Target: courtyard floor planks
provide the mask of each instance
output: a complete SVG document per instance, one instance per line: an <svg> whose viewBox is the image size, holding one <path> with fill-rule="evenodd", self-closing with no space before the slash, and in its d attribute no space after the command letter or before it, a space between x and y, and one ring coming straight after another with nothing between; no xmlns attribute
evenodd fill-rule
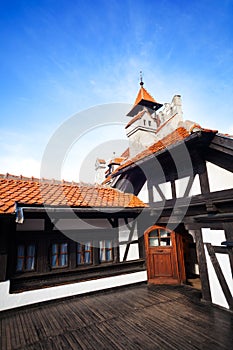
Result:
<svg viewBox="0 0 233 350"><path fill-rule="evenodd" d="M48 350L90 349L101 350L122 349L126 350L135 349L176 349L180 350L199 349L231 349L233 342L233 314L219 308L205 304L200 301L200 291L187 286L149 286L142 284L137 286L131 286L119 289L42 304L35 306L0 313L0 349L4 350L19 349Z"/></svg>

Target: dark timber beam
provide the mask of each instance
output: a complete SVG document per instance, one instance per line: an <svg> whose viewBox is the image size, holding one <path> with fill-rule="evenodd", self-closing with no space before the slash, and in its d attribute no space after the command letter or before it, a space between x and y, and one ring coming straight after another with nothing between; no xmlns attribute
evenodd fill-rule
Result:
<svg viewBox="0 0 233 350"><path fill-rule="evenodd" d="M177 198L176 191L176 189L175 180L172 180L171 182L171 186L172 198Z"/></svg>
<svg viewBox="0 0 233 350"><path fill-rule="evenodd" d="M209 183L208 174L206 164L206 162L203 162L203 171L200 173L199 174L200 184L201 188L201 192L202 194L206 194L210 192L210 188Z"/></svg>
<svg viewBox="0 0 233 350"><path fill-rule="evenodd" d="M130 245L132 242L132 238L133 236L136 223L136 221L135 219L130 227L128 223L127 227L131 229L130 230L128 242L126 246L125 253L124 252L123 262L125 262L127 258L130 246Z"/></svg>
<svg viewBox="0 0 233 350"><path fill-rule="evenodd" d="M183 198L184 197L188 197L194 181L194 177L192 176L190 176L188 182L187 186L185 190Z"/></svg>
<svg viewBox="0 0 233 350"><path fill-rule="evenodd" d="M225 297L230 309L233 310L233 297L223 274L221 267L218 261L215 253L214 248L210 243L206 243L207 250L208 252L212 263L219 282L221 286Z"/></svg>
<svg viewBox="0 0 233 350"><path fill-rule="evenodd" d="M202 234L201 230L194 230L196 243L196 249L200 276L202 287L202 298L204 301L211 302L211 298L209 280L208 275L207 264L205 254L204 245L202 237Z"/></svg>

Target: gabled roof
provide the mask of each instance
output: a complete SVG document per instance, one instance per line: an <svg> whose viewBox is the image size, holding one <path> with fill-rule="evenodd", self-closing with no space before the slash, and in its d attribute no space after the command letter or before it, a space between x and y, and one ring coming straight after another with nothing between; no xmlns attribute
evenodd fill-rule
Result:
<svg viewBox="0 0 233 350"><path fill-rule="evenodd" d="M104 207L138 208L146 207L146 205L134 195L121 192L121 191L108 187L92 185L81 185L77 183L71 183L63 182L57 183L49 181L38 181L38 179L21 179L20 177L0 175L0 214L14 213L15 209L15 202L27 205L36 206L42 206L44 205L58 207L91 207L95 208Z"/></svg>
<svg viewBox="0 0 233 350"><path fill-rule="evenodd" d="M146 111L144 110L140 111L135 117L133 117L125 127L125 129L126 129L138 120L140 120L142 118Z"/></svg>
<svg viewBox="0 0 233 350"><path fill-rule="evenodd" d="M129 156L129 146L121 155L121 157L126 158L130 157Z"/></svg>
<svg viewBox="0 0 233 350"><path fill-rule="evenodd" d="M180 127L175 130L166 136L162 139L156 142L152 145L132 158L127 160L127 161L120 165L104 182L104 183L108 183L114 175L131 165L140 161L147 158L149 156L153 154L156 154L165 149L169 147L177 144L181 141L183 141L187 139L190 135L186 128L182 127ZM212 133L214 137L218 130L201 129L202 132L208 133Z"/></svg>
<svg viewBox="0 0 233 350"><path fill-rule="evenodd" d="M100 159L98 157L96 161L101 164L106 164L106 161L104 159Z"/></svg>

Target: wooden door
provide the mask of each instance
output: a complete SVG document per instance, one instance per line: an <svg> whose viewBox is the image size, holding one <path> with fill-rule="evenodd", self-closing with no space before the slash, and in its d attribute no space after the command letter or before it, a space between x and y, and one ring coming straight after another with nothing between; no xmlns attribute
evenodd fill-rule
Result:
<svg viewBox="0 0 233 350"><path fill-rule="evenodd" d="M159 284L179 284L183 279L184 271L184 267L182 255L180 251L179 241L178 237L175 232L163 227L157 226L152 226L145 232L144 236L145 240L146 256L147 265L148 281L152 283Z"/></svg>

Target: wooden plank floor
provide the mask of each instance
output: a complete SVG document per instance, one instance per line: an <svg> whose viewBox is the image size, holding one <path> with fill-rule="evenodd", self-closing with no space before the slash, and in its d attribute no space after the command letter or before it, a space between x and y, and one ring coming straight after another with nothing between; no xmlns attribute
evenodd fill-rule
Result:
<svg viewBox="0 0 233 350"><path fill-rule="evenodd" d="M117 349L176 349L180 350L197 349L232 349L233 343L233 317L232 313L201 303L199 299L200 295L199 291L186 286L173 287L157 286L148 286L143 284L101 293L48 303L37 306L0 313L0 350L17 349L43 349L47 350L54 349L102 349L106 350Z"/></svg>

